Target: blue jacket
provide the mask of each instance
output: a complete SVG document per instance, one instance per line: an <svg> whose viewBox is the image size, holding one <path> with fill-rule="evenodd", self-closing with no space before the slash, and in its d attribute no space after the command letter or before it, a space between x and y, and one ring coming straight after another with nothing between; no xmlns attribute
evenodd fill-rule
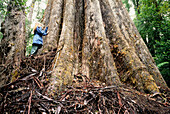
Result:
<svg viewBox="0 0 170 114"><path fill-rule="evenodd" d="M43 45L43 41L42 36L46 36L47 34L48 27L47 26L44 32L44 29L43 31L41 27L37 27L34 33L33 42L33 44L38 44Z"/></svg>

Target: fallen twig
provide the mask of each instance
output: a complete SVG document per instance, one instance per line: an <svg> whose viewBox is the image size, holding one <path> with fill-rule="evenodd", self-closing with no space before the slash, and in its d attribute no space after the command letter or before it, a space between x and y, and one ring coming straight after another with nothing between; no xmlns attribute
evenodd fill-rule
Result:
<svg viewBox="0 0 170 114"><path fill-rule="evenodd" d="M32 92L31 90L30 96L28 102L29 106L28 104L28 114L30 114L31 101L32 97Z"/></svg>

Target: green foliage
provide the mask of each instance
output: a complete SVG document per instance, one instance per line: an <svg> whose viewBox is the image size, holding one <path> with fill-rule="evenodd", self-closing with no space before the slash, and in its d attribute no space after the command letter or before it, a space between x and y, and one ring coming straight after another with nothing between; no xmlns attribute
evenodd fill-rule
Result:
<svg viewBox="0 0 170 114"><path fill-rule="evenodd" d="M31 34L31 33L33 29L30 29L30 31L28 31L28 36L26 48L26 56L28 56L31 52L32 47L33 37L35 35Z"/></svg>
<svg viewBox="0 0 170 114"><path fill-rule="evenodd" d="M150 51L155 60L158 67L167 83L168 84L170 84L170 76L169 78L170 72L169 65L170 59L168 55L170 55L170 40L168 39L170 35L170 28L169 30L170 22L169 16L170 10L169 8L170 6L168 1L156 0L139 0L138 4L141 4L135 9L136 11L136 19L134 20L135 24L137 27L140 34L144 40ZM138 0L134 0L132 1L136 1Z"/></svg>
<svg viewBox="0 0 170 114"><path fill-rule="evenodd" d="M8 1L6 0L1 0L0 3L0 20L4 20L6 13L7 9L6 11L7 8L7 5Z"/></svg>
<svg viewBox="0 0 170 114"><path fill-rule="evenodd" d="M124 4L128 11L129 13L131 5L130 3L129 5L129 0L122 0L123 4Z"/></svg>
<svg viewBox="0 0 170 114"><path fill-rule="evenodd" d="M28 0L14 0L15 4L21 6L25 6L27 1Z"/></svg>
<svg viewBox="0 0 170 114"><path fill-rule="evenodd" d="M15 5L15 7L17 7L21 10L25 9L25 7L27 0L1 0L0 3L0 20L4 21L3 20L6 18L4 17L10 13L9 10L7 13L7 9L8 5L12 5L11 4Z"/></svg>
<svg viewBox="0 0 170 114"><path fill-rule="evenodd" d="M158 68L160 68L164 66L169 64L169 62L162 62L164 63L160 63L156 66L158 66Z"/></svg>
<svg viewBox="0 0 170 114"><path fill-rule="evenodd" d="M3 36L3 35L0 31L0 42L1 40Z"/></svg>
<svg viewBox="0 0 170 114"><path fill-rule="evenodd" d="M31 52L32 46L33 45L27 45L26 49L27 53L26 56L29 56Z"/></svg>

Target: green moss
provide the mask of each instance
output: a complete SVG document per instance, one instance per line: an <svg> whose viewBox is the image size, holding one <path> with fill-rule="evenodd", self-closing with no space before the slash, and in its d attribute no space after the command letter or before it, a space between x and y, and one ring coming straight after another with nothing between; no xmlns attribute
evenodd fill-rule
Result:
<svg viewBox="0 0 170 114"><path fill-rule="evenodd" d="M17 70L15 70L15 71L11 73L12 78L11 81L11 82L15 81L18 77L20 77Z"/></svg>

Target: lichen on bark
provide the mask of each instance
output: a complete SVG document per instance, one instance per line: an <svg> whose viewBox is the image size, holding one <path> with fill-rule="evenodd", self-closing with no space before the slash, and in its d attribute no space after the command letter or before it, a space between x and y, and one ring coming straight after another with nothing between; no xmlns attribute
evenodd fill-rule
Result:
<svg viewBox="0 0 170 114"><path fill-rule="evenodd" d="M50 79L51 80L50 91L62 88L72 84L73 75L78 74L85 75L91 79L99 80L103 83L110 85L120 85L123 83L121 82L130 84L140 91L151 92L159 92L158 86L162 86L166 87L166 84L161 75L154 62L152 57L138 32L134 24L130 18L128 14L121 1L121 0L56 0L53 1L49 0L49 7L47 7L43 20L44 24L49 26L49 36L45 39L44 46L44 50L49 51L49 48L57 47L57 53L53 63L52 75ZM158 83L161 82L162 84Z"/></svg>
<svg viewBox="0 0 170 114"><path fill-rule="evenodd" d="M7 8L7 13L4 21L1 26L1 32L3 33L3 37L0 44L0 70L1 74L0 79L0 86L5 84L11 81L13 78L10 73L15 71L13 71L13 70L20 66L20 62L21 60L25 55L25 18L24 9L20 4L16 4L15 2L11 0L8 5Z"/></svg>

